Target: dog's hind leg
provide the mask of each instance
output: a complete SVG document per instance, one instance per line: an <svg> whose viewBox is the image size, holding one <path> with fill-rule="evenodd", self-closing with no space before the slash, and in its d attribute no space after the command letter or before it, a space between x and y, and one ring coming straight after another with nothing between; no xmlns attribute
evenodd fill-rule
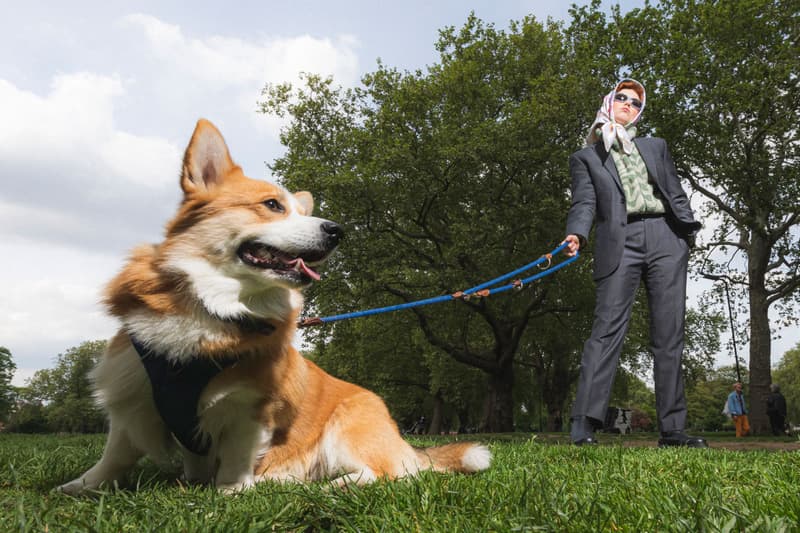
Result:
<svg viewBox="0 0 800 533"><path fill-rule="evenodd" d="M61 491L70 494L77 494L83 491L96 489L103 485L111 487L144 455L150 456L157 464L169 464L169 452L172 445L171 437L156 408L146 373L127 335L119 334L110 342L107 352L92 373L98 398L109 414L110 430L102 457L94 466L81 476L59 487Z"/></svg>
<svg viewBox="0 0 800 533"><path fill-rule="evenodd" d="M102 457L96 464L81 476L59 487L58 490L67 494L76 495L88 490L93 490L102 486L113 487L121 478L137 461L144 454L136 448L124 429L117 429L112 425Z"/></svg>
<svg viewBox="0 0 800 533"><path fill-rule="evenodd" d="M103 486L112 488L142 456L148 455L157 465L164 466L170 464L170 450L173 446L171 437L160 418L156 417L115 416L112 411L109 435L101 459L83 475L57 488L63 492L74 495Z"/></svg>

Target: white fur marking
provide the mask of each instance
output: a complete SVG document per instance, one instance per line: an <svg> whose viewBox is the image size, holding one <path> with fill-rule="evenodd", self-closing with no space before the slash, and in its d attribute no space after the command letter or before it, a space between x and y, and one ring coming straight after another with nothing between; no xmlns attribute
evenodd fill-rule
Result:
<svg viewBox="0 0 800 533"><path fill-rule="evenodd" d="M197 311L189 315L171 315L165 316L145 310L141 310L128 314L123 321L125 329L135 336L137 340L156 352L163 354L168 360L186 362L195 357L204 342L212 342L228 338L235 333L234 325L215 320L206 313Z"/></svg>
<svg viewBox="0 0 800 533"><path fill-rule="evenodd" d="M489 449L483 445L475 445L466 452L462 458L462 464L465 470L469 472L475 472L488 469L491 463L492 455Z"/></svg>

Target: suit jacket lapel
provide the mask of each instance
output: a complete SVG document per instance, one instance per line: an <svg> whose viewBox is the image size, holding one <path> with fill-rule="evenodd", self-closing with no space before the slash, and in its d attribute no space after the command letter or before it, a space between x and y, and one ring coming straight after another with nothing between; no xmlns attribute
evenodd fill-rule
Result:
<svg viewBox="0 0 800 533"><path fill-rule="evenodd" d="M634 138L634 142L644 162L650 176L652 176L662 191L665 190L660 180L660 176L657 170L657 156L651 148L651 143L644 143L638 138Z"/></svg>
<svg viewBox="0 0 800 533"><path fill-rule="evenodd" d="M620 191L624 193L624 190L615 164L609 152L606 151L601 140L595 144L595 149L598 156L603 164L604 168L609 172Z"/></svg>

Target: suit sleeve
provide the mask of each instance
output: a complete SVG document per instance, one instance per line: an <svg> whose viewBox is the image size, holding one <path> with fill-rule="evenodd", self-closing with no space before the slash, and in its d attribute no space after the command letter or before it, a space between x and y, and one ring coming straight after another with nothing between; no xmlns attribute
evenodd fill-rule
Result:
<svg viewBox="0 0 800 533"><path fill-rule="evenodd" d="M594 185L591 179L586 163L575 153L570 156L569 163L571 178L571 190L572 200L567 219L567 235L573 234L578 236L582 248L585 244L593 223L596 207L596 195Z"/></svg>
<svg viewBox="0 0 800 533"><path fill-rule="evenodd" d="M669 198L670 206L679 222L686 226L688 235L692 237L702 226L701 222L696 221L687 195L680 182L674 162L667 144L663 139L659 139L662 144L663 167L666 174L669 189L667 192Z"/></svg>

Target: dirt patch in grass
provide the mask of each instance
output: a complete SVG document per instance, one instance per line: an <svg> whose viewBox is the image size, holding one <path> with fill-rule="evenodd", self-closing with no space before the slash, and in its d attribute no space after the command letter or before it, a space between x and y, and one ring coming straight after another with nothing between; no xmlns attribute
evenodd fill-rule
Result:
<svg viewBox="0 0 800 533"><path fill-rule="evenodd" d="M797 436L780 438L763 435L736 439L732 433L725 434L702 433L699 435L707 439L710 449L725 449L735 451L765 450L774 451L800 451L800 440ZM571 445L569 434L564 432L554 433L520 433L465 435L470 440L479 440L485 442L523 442L533 439L536 443L559 445ZM595 436L601 446L648 447L656 448L658 444L658 433L636 433L623 435L601 432L597 432ZM430 445L429 442L422 445Z"/></svg>
<svg viewBox="0 0 800 533"><path fill-rule="evenodd" d="M772 441L750 440L745 438L733 441L716 441L712 440L708 442L710 448L715 449L725 449L735 451L768 450L771 451L795 451L800 450L800 442L796 441ZM657 447L657 441L639 440L625 441L622 444L627 447Z"/></svg>
<svg viewBox="0 0 800 533"><path fill-rule="evenodd" d="M780 442L756 441L748 442L746 438L740 441L712 443L709 445L713 448L722 448L734 450L757 450L761 449L774 450L782 450L789 451L800 450L800 442Z"/></svg>

